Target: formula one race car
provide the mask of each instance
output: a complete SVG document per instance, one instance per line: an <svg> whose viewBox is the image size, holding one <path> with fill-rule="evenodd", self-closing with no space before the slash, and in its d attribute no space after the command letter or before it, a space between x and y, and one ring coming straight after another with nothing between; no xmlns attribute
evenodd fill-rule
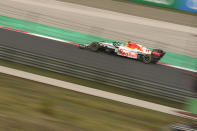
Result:
<svg viewBox="0 0 197 131"><path fill-rule="evenodd" d="M165 52L163 50L159 49L153 49L153 51L151 51L145 47L141 45L133 43L132 44L129 40L126 44L120 44L122 43L118 42L107 43L103 41L99 42L93 42L89 44L82 45L78 46L83 49L90 49L92 51L104 51L108 53L116 54L117 55L122 56L139 60L144 62L145 64L154 63L158 62L165 54Z"/></svg>

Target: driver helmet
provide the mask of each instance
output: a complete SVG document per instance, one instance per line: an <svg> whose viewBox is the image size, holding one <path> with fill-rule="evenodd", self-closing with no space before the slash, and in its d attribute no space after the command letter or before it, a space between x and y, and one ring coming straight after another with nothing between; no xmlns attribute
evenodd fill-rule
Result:
<svg viewBox="0 0 197 131"><path fill-rule="evenodd" d="M131 43L131 41L128 41L126 44L126 46L130 45Z"/></svg>

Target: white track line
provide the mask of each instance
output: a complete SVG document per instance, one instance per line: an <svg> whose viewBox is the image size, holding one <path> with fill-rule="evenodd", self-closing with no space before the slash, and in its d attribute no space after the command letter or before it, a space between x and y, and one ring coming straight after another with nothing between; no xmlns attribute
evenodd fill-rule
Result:
<svg viewBox="0 0 197 131"><path fill-rule="evenodd" d="M2 66L0 66L0 72L3 73L30 80L47 84L75 91L87 94L112 100L124 103L133 105L144 108L160 112L166 113L168 114L182 117L195 119L195 118L180 114L177 112L183 112L185 111L181 110L165 106L149 102L132 98L116 94L100 90L87 87L71 83L55 79L47 77L34 74L18 70Z"/></svg>
<svg viewBox="0 0 197 131"><path fill-rule="evenodd" d="M42 35L31 33L27 33L27 34L39 37L48 39L61 42L67 42L67 41L56 38Z"/></svg>
<svg viewBox="0 0 197 131"><path fill-rule="evenodd" d="M186 70L192 72L197 72L197 70L195 70L187 68L177 66L164 63L158 62L156 63L158 64L171 67L183 70Z"/></svg>
<svg viewBox="0 0 197 131"><path fill-rule="evenodd" d="M172 65L165 65L167 66L179 69L184 70L185 70L193 72L197 72L197 70L193 70L188 68L181 67Z"/></svg>

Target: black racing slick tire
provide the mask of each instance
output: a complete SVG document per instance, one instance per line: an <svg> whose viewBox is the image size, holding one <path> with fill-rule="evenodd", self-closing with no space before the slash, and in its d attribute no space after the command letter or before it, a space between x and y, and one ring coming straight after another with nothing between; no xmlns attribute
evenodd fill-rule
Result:
<svg viewBox="0 0 197 131"><path fill-rule="evenodd" d="M142 61L146 64L152 63L151 62L152 58L151 55L145 54L147 55L143 55L142 57Z"/></svg>
<svg viewBox="0 0 197 131"><path fill-rule="evenodd" d="M100 46L98 42L92 42L89 46L89 48L90 50L95 52L99 50Z"/></svg>

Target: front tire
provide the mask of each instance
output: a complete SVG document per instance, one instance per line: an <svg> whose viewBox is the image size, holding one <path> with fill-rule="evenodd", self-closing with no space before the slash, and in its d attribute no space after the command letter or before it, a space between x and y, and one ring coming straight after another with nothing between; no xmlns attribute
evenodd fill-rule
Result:
<svg viewBox="0 0 197 131"><path fill-rule="evenodd" d="M84 45L79 45L80 50L81 49L85 49L87 47Z"/></svg>
<svg viewBox="0 0 197 131"><path fill-rule="evenodd" d="M95 52L99 50L100 46L98 42L92 42L89 46L90 50Z"/></svg>
<svg viewBox="0 0 197 131"><path fill-rule="evenodd" d="M143 55L142 57L142 61L146 64L152 63L151 62L152 58L151 55L145 54L147 55Z"/></svg>

